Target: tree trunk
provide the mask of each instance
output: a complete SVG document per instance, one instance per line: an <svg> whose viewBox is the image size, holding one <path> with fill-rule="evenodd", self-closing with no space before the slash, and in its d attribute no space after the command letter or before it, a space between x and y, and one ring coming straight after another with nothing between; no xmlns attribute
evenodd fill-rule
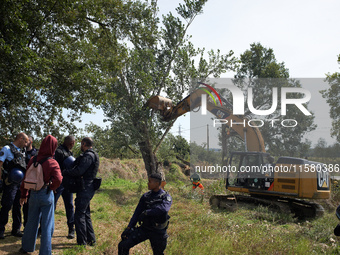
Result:
<svg viewBox="0 0 340 255"><path fill-rule="evenodd" d="M156 156L153 152L152 145L151 147L150 141L144 141L139 143L139 146L143 159L148 176L152 174L153 173L158 173L158 162Z"/></svg>
<svg viewBox="0 0 340 255"><path fill-rule="evenodd" d="M138 143L143 159L148 176L149 176L153 173L160 173L162 177L162 180L165 181L165 178L163 170L161 164L159 163L155 154L153 151L152 143L151 143L149 135L147 126L144 124L141 129L143 134L143 137L145 137L145 140Z"/></svg>

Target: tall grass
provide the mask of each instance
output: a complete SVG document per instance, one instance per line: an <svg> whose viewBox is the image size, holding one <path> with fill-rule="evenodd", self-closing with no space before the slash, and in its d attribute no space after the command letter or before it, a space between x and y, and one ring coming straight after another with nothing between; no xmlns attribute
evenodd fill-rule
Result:
<svg viewBox="0 0 340 255"><path fill-rule="evenodd" d="M170 213L171 218L168 232L169 236L166 254L207 254L211 255L230 254L339 254L338 238L334 236L333 231L338 222L334 214L334 208L326 212L323 217L307 221L299 221L291 215L273 212L263 206L252 209L242 208L234 212L227 212L223 210L214 210L210 208L208 200L211 195L226 193L223 181L202 180L206 193L202 196L198 190L192 191L189 180L181 179L181 181L175 180L169 181L165 188L172 195L173 203ZM79 248L65 249L62 254L117 254L117 246L120 240L120 234L127 225L142 193L147 191L146 181L141 180L133 181L120 179L116 176L104 181L100 191L95 195L91 205L92 217L97 237L98 246L94 248L90 247L85 249ZM146 241L132 249L130 254L152 254L150 243Z"/></svg>

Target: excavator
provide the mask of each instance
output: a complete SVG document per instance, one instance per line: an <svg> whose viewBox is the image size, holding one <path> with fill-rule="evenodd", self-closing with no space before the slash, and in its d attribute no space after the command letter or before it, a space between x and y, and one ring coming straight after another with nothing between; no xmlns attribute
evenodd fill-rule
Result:
<svg viewBox="0 0 340 255"><path fill-rule="evenodd" d="M226 182L226 188L233 194L225 195L213 195L209 200L212 207L223 208L232 211L236 210L242 204L260 205L269 207L275 211L279 211L287 213L292 213L300 219L318 217L323 215L324 209L320 204L315 202L315 199L328 199L330 196L330 179L328 170L326 165L318 162L310 161L306 159L282 156L274 164L274 158L269 155L265 150L264 140L258 128L254 125L250 126L248 120L242 116L233 115L231 108L233 106L225 99L223 99L223 105L218 105L210 100L205 100L205 108L220 120L228 120L228 124L232 121L245 123L245 125L234 125L232 128L244 142L246 150L245 152L231 152L229 159L224 164L235 171L228 171ZM211 95L214 90L211 86L208 87L198 88L174 106L171 100L158 95L151 97L147 102L148 107L159 112L163 121L171 121L190 111L202 106L202 95L207 94ZM247 169L258 169L250 174Z"/></svg>

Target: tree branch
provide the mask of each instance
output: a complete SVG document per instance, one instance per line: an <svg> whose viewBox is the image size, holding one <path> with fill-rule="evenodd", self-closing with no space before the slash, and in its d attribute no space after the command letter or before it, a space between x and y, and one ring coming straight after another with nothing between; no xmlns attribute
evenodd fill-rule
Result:
<svg viewBox="0 0 340 255"><path fill-rule="evenodd" d="M52 11L58 2L58 0L55 1L55 2L49 11L48 14L46 14L41 22L40 26L39 26L40 28L43 24L43 23L47 18L48 17L51 15ZM31 36L28 43L27 42L27 47L29 47L32 42L32 41L35 36L36 32L38 28L39 27L36 27Z"/></svg>
<svg viewBox="0 0 340 255"><path fill-rule="evenodd" d="M105 24L101 22L95 20L89 17L85 17L86 19L90 21L98 24L103 28L109 27L109 25L107 24Z"/></svg>
<svg viewBox="0 0 340 255"><path fill-rule="evenodd" d="M153 153L154 153L155 155L158 150L165 137L170 130L173 125L175 121L174 119L172 122L166 130L159 142L156 147Z"/></svg>

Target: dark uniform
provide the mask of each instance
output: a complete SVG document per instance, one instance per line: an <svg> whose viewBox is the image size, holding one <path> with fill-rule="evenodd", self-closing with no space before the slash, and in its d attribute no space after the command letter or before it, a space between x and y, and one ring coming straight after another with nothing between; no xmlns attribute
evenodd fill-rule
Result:
<svg viewBox="0 0 340 255"><path fill-rule="evenodd" d="M172 202L172 198L168 193L161 189L158 192L150 191L144 194L141 198L137 206L128 226L129 230L125 230L122 235L122 240L118 246L118 254L121 255L129 254L130 248L148 239L150 240L151 246L154 254L156 255L163 254L167 244L167 229L169 221L168 210L169 212ZM140 222L141 226L135 228L137 222Z"/></svg>
<svg viewBox="0 0 340 255"><path fill-rule="evenodd" d="M0 238L3 238L5 229L5 226L8 222L8 218L9 212L12 208L12 217L13 221L12 226L12 235L17 236L22 236L20 231L22 219L21 213L20 198L20 183L8 183L7 179L11 169L16 168L20 168L25 174L26 166L25 157L25 153L13 144L9 144L7 148L5 147L1 150L0 155L0 160L5 163L3 165L4 170L2 174L3 186L3 193L1 202L0 219ZM4 153L7 149L7 154Z"/></svg>
<svg viewBox="0 0 340 255"><path fill-rule="evenodd" d="M37 149L34 147L33 146L31 150L26 150L25 153L25 157L26 165L28 164L31 158L32 157L36 156L38 153L38 149ZM23 206L24 225L25 227L27 222L28 216L28 210L29 204L27 203L26 202ZM28 200L29 202L29 199Z"/></svg>
<svg viewBox="0 0 340 255"><path fill-rule="evenodd" d="M32 149L28 151L27 149L25 153L26 159L25 157L26 165L27 165L31 158L32 157L36 156L38 153L38 149L37 149L34 147L32 147Z"/></svg>
<svg viewBox="0 0 340 255"><path fill-rule="evenodd" d="M73 198L73 194L69 192L65 189L64 188L63 184L61 184L57 189L55 195L54 193L55 201L55 210L56 208L57 202L60 196L61 195L63 199L65 207L66 214L67 220L67 224L69 229L69 233L70 233L75 230L74 229L74 211ZM61 170L62 174L65 169L64 164L63 165L64 160L70 156L73 156L73 153L64 145L60 145L56 150L55 154L55 158L59 165Z"/></svg>
<svg viewBox="0 0 340 255"><path fill-rule="evenodd" d="M82 178L82 184L80 188L77 192L75 203L75 223L77 238L77 245L94 245L96 242L95 235L92 224L90 212L90 202L94 195L95 191L93 185L93 181L96 176L99 166L99 159L98 154L91 149L88 149L82 154L77 158L72 169L66 169L63 174L66 175Z"/></svg>

